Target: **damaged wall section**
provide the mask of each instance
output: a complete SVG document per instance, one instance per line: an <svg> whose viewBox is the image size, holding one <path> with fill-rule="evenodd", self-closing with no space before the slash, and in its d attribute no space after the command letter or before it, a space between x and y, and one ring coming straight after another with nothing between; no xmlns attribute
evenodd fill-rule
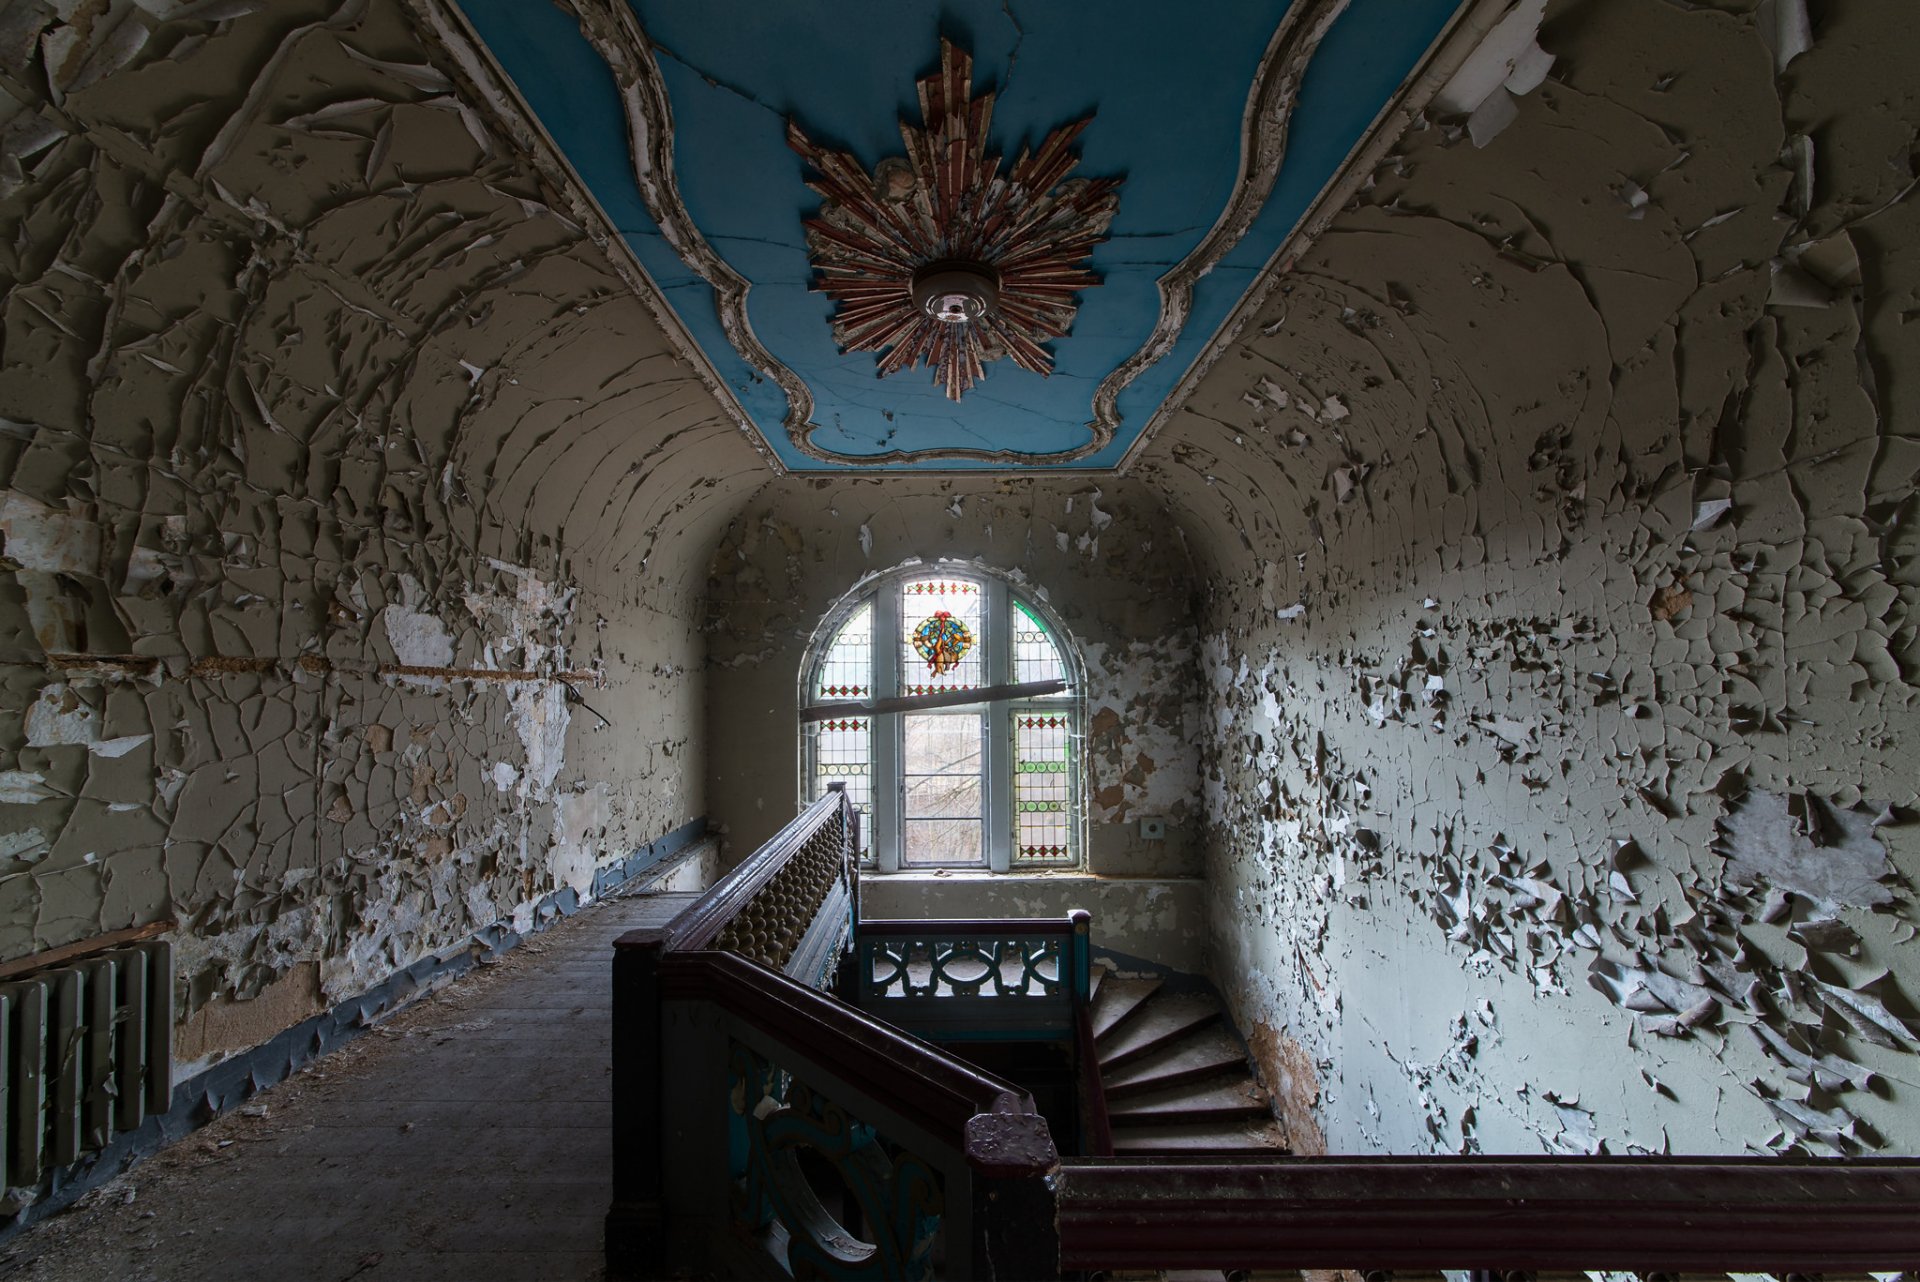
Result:
<svg viewBox="0 0 1920 1282"><path fill-rule="evenodd" d="M86 6L17 3L0 24L0 272L6 282L0 413L0 956L15 957L133 924L175 918L184 993L181 1071L256 1041L496 923L523 929L536 903L557 891L590 895L596 870L704 814L701 594L711 542L765 468L593 236L504 140L486 97L456 79L391 0L224 5L113 2Z"/></svg>
<svg viewBox="0 0 1920 1282"><path fill-rule="evenodd" d="M1209 699L1205 795L1216 967L1298 1137L1317 1124L1334 1151L1913 1151L1920 1142L1920 948L1916 948L1916 598L1920 265L1920 112L1910 8L1894 0L1823 7L1810 27L1796 0L1702 4L1550 4L1535 52L1515 41L1514 76L1456 94L1462 112L1499 94L1499 113L1422 120L1318 241L1302 251L1136 470L1172 497L1212 572L1202 649Z"/></svg>

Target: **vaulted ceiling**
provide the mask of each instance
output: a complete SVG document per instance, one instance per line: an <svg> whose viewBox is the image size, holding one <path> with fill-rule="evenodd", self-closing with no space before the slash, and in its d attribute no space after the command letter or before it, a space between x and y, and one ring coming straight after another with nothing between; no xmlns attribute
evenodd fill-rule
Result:
<svg viewBox="0 0 1920 1282"><path fill-rule="evenodd" d="M873 0L718 0L694 6L659 0L457 0L478 58L491 59L682 324L723 401L786 468L1113 469L1151 431L1247 295L1453 22L1460 0L1274 0L1199 7L1132 0L1099 8L958 0L932 7ZM942 38L971 57L974 101L994 94L982 147L1007 170L1057 128L1088 119L1071 144L1079 162L1063 180L1119 179L1117 211L1085 263L1097 281L1075 291L1063 337L1042 336L1048 374L988 359L979 382L954 401L926 365L878 376L879 350L842 350L802 222L822 213L817 173L789 144L789 128L854 157L864 174L904 151L902 131L923 124L915 80L939 69Z"/></svg>

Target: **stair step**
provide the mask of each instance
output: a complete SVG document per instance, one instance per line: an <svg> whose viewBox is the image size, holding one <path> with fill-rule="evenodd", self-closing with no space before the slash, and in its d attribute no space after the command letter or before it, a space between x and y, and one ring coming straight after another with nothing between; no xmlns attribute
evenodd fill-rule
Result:
<svg viewBox="0 0 1920 1282"><path fill-rule="evenodd" d="M1116 1132L1113 1142L1115 1154L1192 1153L1276 1154L1286 1152L1285 1135L1277 1123L1270 1118L1263 1121L1222 1122Z"/></svg>
<svg viewBox="0 0 1920 1282"><path fill-rule="evenodd" d="M1115 1069L1180 1040L1217 1020L1222 1013L1220 1004L1211 997L1198 994L1162 994L1145 1003L1123 1026L1096 1045L1102 1070Z"/></svg>
<svg viewBox="0 0 1920 1282"><path fill-rule="evenodd" d="M1101 987L1105 981L1111 974L1110 968L1103 964L1096 962L1089 967L1089 1010L1096 1000Z"/></svg>
<svg viewBox="0 0 1920 1282"><path fill-rule="evenodd" d="M1111 1125L1132 1127L1178 1125L1191 1123L1225 1121L1241 1118L1263 1118L1271 1115L1269 1096L1252 1081L1208 1081L1204 1080L1132 1097L1125 1105L1110 1112Z"/></svg>
<svg viewBox="0 0 1920 1282"><path fill-rule="evenodd" d="M1140 1095L1224 1075L1247 1076L1246 1053L1228 1032L1215 1024L1110 1073L1103 1072L1102 1079L1108 1100Z"/></svg>
<svg viewBox="0 0 1920 1282"><path fill-rule="evenodd" d="M1141 1005L1159 989L1161 981L1157 979L1127 979L1109 978L1102 983L1098 1000L1091 1007L1090 1014L1093 1034L1097 1040L1120 1026L1139 1009Z"/></svg>

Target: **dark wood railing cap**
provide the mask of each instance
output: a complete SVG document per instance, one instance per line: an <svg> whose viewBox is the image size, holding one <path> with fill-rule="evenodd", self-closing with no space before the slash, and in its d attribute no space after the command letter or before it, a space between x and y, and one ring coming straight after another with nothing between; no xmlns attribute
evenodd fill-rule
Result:
<svg viewBox="0 0 1920 1282"><path fill-rule="evenodd" d="M968 1120L964 1129L964 1155L970 1167L980 1174L993 1178L1023 1178L1044 1175L1058 1168L1059 1156L1044 1118L1031 1112L1012 1111L1017 1105L1007 1098L996 1102L994 1111L977 1115Z"/></svg>
<svg viewBox="0 0 1920 1282"><path fill-rule="evenodd" d="M1057 1181L1063 1267L1071 1269L1176 1268L1394 1269L1500 1268L1536 1270L1830 1272L1908 1268L1920 1257L1920 1161L1882 1158L1838 1159L1567 1157L1314 1157L1256 1159L1066 1159Z"/></svg>
<svg viewBox="0 0 1920 1282"><path fill-rule="evenodd" d="M985 918L861 919L856 932L860 938L886 937L933 938L974 937L993 939L1073 934L1076 929L1073 919L1069 916L1060 918Z"/></svg>

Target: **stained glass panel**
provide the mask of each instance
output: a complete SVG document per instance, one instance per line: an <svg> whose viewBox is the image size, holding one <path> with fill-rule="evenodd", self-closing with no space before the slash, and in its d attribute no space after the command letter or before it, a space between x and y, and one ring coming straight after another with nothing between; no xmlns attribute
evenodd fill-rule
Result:
<svg viewBox="0 0 1920 1282"><path fill-rule="evenodd" d="M861 603L836 633L816 674L813 693L816 699L865 699L872 695L873 608L871 601Z"/></svg>
<svg viewBox="0 0 1920 1282"><path fill-rule="evenodd" d="M1014 867L1073 862L1073 749L1070 716L1064 710L1043 705L1022 705L1010 709L1013 743L1013 813L1014 825L1012 863Z"/></svg>
<svg viewBox="0 0 1920 1282"><path fill-rule="evenodd" d="M1024 683L1067 678L1067 670L1044 622L1016 599L1013 603L1013 682ZM1071 697L1064 692L1058 698Z"/></svg>
<svg viewBox="0 0 1920 1282"><path fill-rule="evenodd" d="M910 578L900 583L901 631L901 694L910 695L977 688L985 684L981 644L983 597L980 584L972 580L937 577ZM952 663L941 670L917 649L916 638L938 614L944 614L972 640L962 648ZM952 629L936 623L928 630L951 634Z"/></svg>
<svg viewBox="0 0 1920 1282"><path fill-rule="evenodd" d="M872 722L870 716L850 716L812 723L807 729L811 739L809 755L813 777L808 781L810 800L823 796L830 782L845 781L848 800L860 814L861 862L871 861L873 821ZM873 610L871 602L863 602L847 619L829 645L812 681L812 694L818 700L871 698Z"/></svg>

